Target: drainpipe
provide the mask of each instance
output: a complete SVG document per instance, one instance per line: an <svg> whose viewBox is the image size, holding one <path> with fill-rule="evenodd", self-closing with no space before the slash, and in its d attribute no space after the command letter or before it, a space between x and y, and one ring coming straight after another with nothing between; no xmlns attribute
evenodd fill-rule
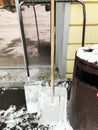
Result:
<svg viewBox="0 0 98 130"><path fill-rule="evenodd" d="M66 62L65 62L66 60L67 50L68 36L69 28L70 12L70 3L65 3L61 2L63 3L56 3L56 57L55 62L56 68L58 68L60 75L61 78L65 78L65 74Z"/></svg>

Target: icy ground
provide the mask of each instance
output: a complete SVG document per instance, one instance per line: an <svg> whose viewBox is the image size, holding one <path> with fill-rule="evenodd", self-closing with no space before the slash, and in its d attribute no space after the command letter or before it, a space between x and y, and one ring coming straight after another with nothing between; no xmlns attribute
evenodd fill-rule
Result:
<svg viewBox="0 0 98 130"><path fill-rule="evenodd" d="M16 66L13 68L10 67L9 69L8 66L3 67L5 68L0 68L0 83L2 82L6 83L4 82L26 82L28 81L27 77L27 73L25 67L19 68L19 65L18 67ZM29 68L30 72L30 80L32 81L45 80L50 79L50 68L48 67L45 68L45 66L43 70L43 68ZM55 72L55 78L58 79L59 77L59 76L58 72Z"/></svg>
<svg viewBox="0 0 98 130"><path fill-rule="evenodd" d="M0 129L3 130L72 130L71 126L70 128L68 121L67 123L65 122L61 123L63 122L59 122L56 126L56 124L44 125L39 122L38 117L36 113L34 114L26 113L28 112L24 109L26 108L21 108L20 110L16 110L16 106L11 105L5 112L5 110L1 110L0 113ZM65 127L66 125L66 129Z"/></svg>

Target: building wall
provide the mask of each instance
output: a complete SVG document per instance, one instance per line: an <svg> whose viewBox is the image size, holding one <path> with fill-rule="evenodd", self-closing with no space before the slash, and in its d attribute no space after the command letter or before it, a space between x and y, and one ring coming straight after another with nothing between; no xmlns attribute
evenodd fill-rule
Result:
<svg viewBox="0 0 98 130"><path fill-rule="evenodd" d="M15 3L15 1L13 0L4 0L0 0L0 6L4 6L8 1L9 4L14 5ZM5 1L7 2L5 3L4 1Z"/></svg>
<svg viewBox="0 0 98 130"><path fill-rule="evenodd" d="M3 6L4 4L4 0L0 0L0 6Z"/></svg>
<svg viewBox="0 0 98 130"><path fill-rule="evenodd" d="M13 5L15 4L15 1L14 0L10 0L10 4Z"/></svg>
<svg viewBox="0 0 98 130"><path fill-rule="evenodd" d="M83 22L82 8L80 4L74 3L72 4L71 5L70 20L69 29L69 33L68 48L67 59L66 72L67 70L66 75L67 79L68 77L72 77L74 63L75 53L78 48L81 47L82 35L82 20ZM84 0L86 8L86 28L85 41L85 45L92 45L96 43L98 43L98 0Z"/></svg>

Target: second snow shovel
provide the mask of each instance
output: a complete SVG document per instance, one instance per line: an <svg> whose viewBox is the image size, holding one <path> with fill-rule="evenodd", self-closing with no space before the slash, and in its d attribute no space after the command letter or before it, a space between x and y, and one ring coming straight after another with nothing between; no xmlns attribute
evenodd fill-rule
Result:
<svg viewBox="0 0 98 130"><path fill-rule="evenodd" d="M32 82L28 82L24 85L25 93L25 97L26 101L27 111L29 113L38 113L39 111L39 101L38 103L39 97L39 84L37 82L33 83Z"/></svg>

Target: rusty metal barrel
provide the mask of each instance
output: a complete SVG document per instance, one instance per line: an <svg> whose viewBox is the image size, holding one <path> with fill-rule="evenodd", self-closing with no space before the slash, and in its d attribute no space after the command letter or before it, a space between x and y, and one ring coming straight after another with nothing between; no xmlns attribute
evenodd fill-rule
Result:
<svg viewBox="0 0 98 130"><path fill-rule="evenodd" d="M74 67L73 78L71 92L69 104L69 109L68 114L70 123L74 130L98 130L98 65L95 63L89 63L89 62L79 58L79 57L76 56L75 59Z"/></svg>

